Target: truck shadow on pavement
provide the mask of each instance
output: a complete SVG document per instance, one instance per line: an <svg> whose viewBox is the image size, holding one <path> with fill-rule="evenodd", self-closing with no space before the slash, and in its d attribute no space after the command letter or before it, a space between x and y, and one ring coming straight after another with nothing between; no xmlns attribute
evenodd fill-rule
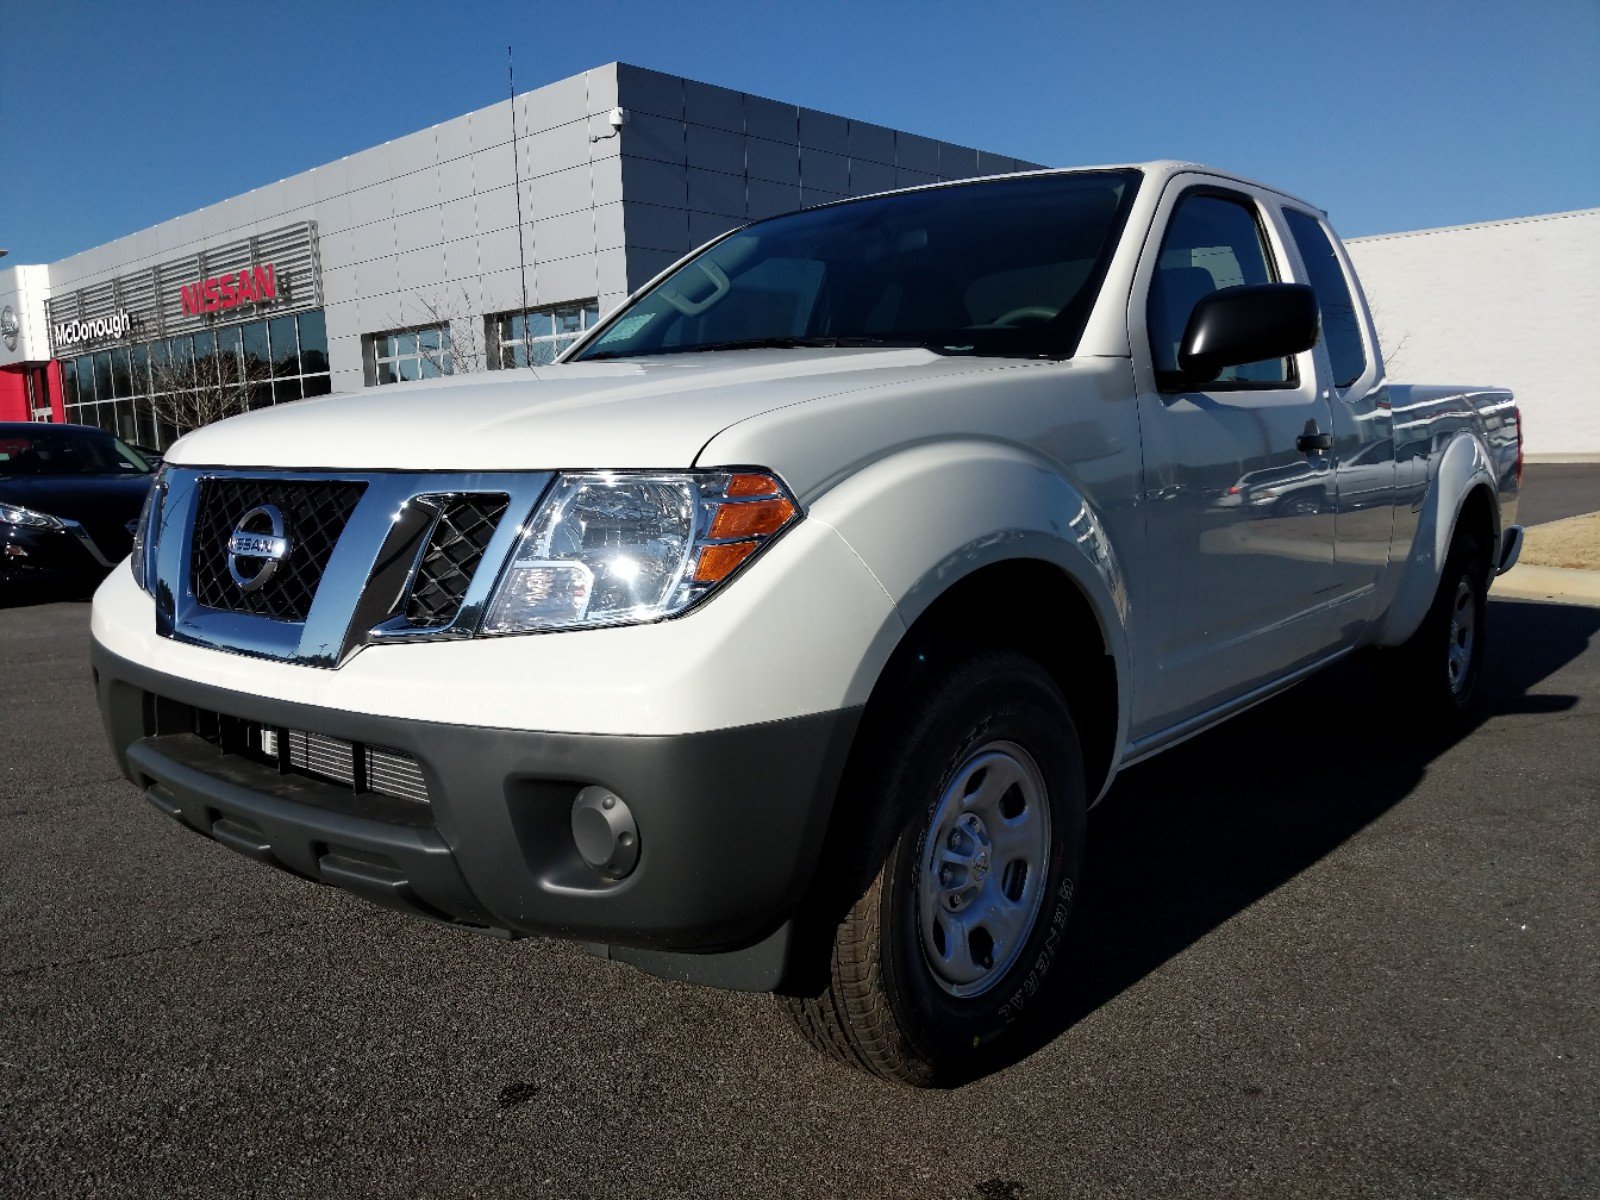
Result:
<svg viewBox="0 0 1600 1200"><path fill-rule="evenodd" d="M1352 660L1143 765L1129 769L1091 815L1085 874L1061 967L1029 1026L1013 1043L1006 1065L1022 1060L1212 931L1328 854L1411 794L1434 760L1473 732L1422 736L1387 705L1381 676L1369 662ZM1495 601L1478 723L1500 715L1566 712L1578 703L1577 696L1534 692L1537 685L1585 651L1600 630L1600 608ZM1329 720L1373 729L1361 748L1341 754Z"/></svg>

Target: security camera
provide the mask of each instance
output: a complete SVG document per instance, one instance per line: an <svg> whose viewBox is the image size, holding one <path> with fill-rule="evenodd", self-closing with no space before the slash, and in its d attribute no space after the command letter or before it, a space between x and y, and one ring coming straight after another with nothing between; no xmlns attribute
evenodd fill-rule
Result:
<svg viewBox="0 0 1600 1200"><path fill-rule="evenodd" d="M613 132L605 135L590 134L590 142L596 142L618 136L630 117L627 110L621 107L614 107L606 114L606 118Z"/></svg>

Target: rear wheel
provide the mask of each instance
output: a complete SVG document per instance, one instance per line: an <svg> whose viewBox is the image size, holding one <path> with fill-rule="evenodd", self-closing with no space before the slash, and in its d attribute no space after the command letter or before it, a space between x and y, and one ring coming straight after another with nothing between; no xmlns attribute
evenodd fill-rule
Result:
<svg viewBox="0 0 1600 1200"><path fill-rule="evenodd" d="M1081 860L1086 796L1079 743L1066 702L1047 672L1023 654L998 651L976 654L915 694L867 747L868 765L846 799L873 804L879 816L878 867L832 935L826 985L819 995L788 1000L792 1016L807 1039L831 1056L898 1083L930 1087L973 1068L1014 1025L1049 974L1070 912Z"/></svg>
<svg viewBox="0 0 1600 1200"><path fill-rule="evenodd" d="M1462 719L1472 708L1478 696L1478 683L1487 643L1487 595L1490 575L1488 560L1475 538L1459 532L1447 557L1435 598L1421 626L1400 649L1398 662L1405 684L1423 711L1419 714L1447 724Z"/></svg>

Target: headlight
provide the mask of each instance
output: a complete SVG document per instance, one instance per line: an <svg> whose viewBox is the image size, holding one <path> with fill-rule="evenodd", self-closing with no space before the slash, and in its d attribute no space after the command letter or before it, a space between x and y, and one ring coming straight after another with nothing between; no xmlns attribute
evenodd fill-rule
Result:
<svg viewBox="0 0 1600 1200"><path fill-rule="evenodd" d="M0 502L0 522L32 528L49 529L60 529L65 527L59 518L19 506Z"/></svg>
<svg viewBox="0 0 1600 1200"><path fill-rule="evenodd" d="M131 567L134 578L139 587L154 594L154 578L153 567L157 544L157 528L164 485L165 466L158 471L145 500L135 526L131 556Z"/></svg>
<svg viewBox="0 0 1600 1200"><path fill-rule="evenodd" d="M760 471L718 471L714 472L572 474L560 475L524 530L490 604L482 628L487 633L527 632L647 622L677 615L721 585L799 516L799 509L777 478Z"/></svg>

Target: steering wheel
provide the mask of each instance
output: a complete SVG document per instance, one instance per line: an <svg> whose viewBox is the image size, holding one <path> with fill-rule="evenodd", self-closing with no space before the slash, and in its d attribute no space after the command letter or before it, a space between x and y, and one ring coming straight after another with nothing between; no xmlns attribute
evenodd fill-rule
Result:
<svg viewBox="0 0 1600 1200"><path fill-rule="evenodd" d="M1054 319L1059 311L1045 306L1033 305L1015 308L996 318L990 325L997 327L1013 327L1019 324L1040 324Z"/></svg>

